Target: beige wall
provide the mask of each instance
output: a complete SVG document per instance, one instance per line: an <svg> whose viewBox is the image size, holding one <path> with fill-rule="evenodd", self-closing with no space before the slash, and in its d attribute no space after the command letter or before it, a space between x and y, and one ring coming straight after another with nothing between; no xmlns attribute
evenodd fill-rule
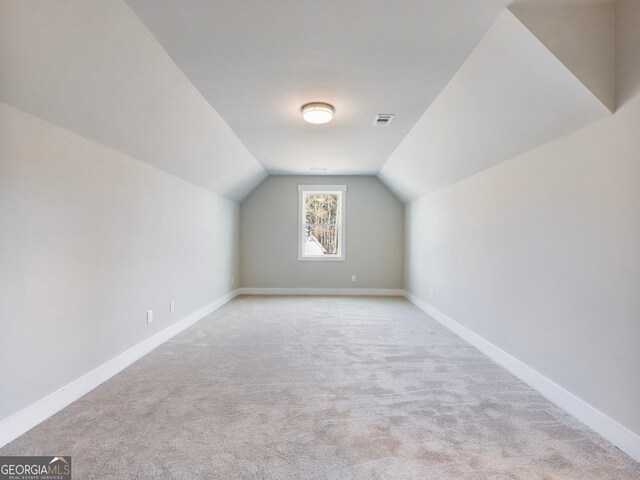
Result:
<svg viewBox="0 0 640 480"><path fill-rule="evenodd" d="M377 178L362 176L337 177L333 176L270 176L241 204L240 225L241 278L243 287L301 288L403 288L403 205ZM347 185L346 200L346 258L344 262L322 262L298 261L298 188L300 184L316 185L320 184ZM357 282L352 282L350 277L357 274Z"/></svg>
<svg viewBox="0 0 640 480"><path fill-rule="evenodd" d="M636 433L640 434L640 167L640 28L640 1L622 1L618 13L618 111L610 117L412 203L406 207L406 288L418 297L528 365Z"/></svg>
<svg viewBox="0 0 640 480"><path fill-rule="evenodd" d="M0 102L0 421L65 385L168 326L231 291L231 275L238 276L238 204ZM153 324L146 325L146 310L154 310ZM175 301L175 313L169 314L169 301Z"/></svg>

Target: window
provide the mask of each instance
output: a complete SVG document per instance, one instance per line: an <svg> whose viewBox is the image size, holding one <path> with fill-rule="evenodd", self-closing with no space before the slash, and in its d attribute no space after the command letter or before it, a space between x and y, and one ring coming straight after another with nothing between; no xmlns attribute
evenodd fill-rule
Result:
<svg viewBox="0 0 640 480"><path fill-rule="evenodd" d="M299 215L298 256L301 261L344 261L345 245L344 218L346 185L321 185L317 186L309 185L299 185Z"/></svg>

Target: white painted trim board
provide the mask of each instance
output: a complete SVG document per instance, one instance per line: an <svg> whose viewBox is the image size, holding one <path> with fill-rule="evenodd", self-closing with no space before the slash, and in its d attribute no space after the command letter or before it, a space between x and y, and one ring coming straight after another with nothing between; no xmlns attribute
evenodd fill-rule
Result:
<svg viewBox="0 0 640 480"><path fill-rule="evenodd" d="M265 288L246 287L238 289L240 294L249 295L304 295L327 296L405 296L405 291L401 289L362 288Z"/></svg>
<svg viewBox="0 0 640 480"><path fill-rule="evenodd" d="M472 345L565 411L626 453L636 461L640 462L640 435L636 434L587 403L575 395L516 358L505 352L482 337L414 295L405 291L405 297L420 309L457 335Z"/></svg>
<svg viewBox="0 0 640 480"><path fill-rule="evenodd" d="M55 392L8 418L0 422L0 447L21 435L87 393L163 343L239 295L334 295L403 296L431 317L475 347L564 410L586 425L636 460L640 462L640 436L629 430L559 385L412 294L401 289L371 289L277 288L239 288L209 305L193 313L107 362Z"/></svg>
<svg viewBox="0 0 640 480"><path fill-rule="evenodd" d="M235 290L207 305L141 342L56 391L0 422L0 448L15 439L83 396L168 340L230 301L238 295L238 290Z"/></svg>

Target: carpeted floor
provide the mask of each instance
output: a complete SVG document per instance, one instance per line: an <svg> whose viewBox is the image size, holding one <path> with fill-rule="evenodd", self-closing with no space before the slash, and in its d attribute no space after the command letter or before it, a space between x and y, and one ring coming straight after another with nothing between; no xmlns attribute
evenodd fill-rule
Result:
<svg viewBox="0 0 640 480"><path fill-rule="evenodd" d="M251 297L237 298L39 426L0 450L1 455L60 454L73 456L74 479L336 479L572 479L640 479L640 465L587 429L402 298L322 297Z"/></svg>

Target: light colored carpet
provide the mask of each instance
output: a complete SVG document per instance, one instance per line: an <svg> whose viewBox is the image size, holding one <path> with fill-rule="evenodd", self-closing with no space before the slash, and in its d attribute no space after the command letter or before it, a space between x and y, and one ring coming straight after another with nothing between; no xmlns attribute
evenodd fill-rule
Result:
<svg viewBox="0 0 640 480"><path fill-rule="evenodd" d="M239 297L1 450L0 454L72 454L75 479L128 479L388 479L640 479L640 466L406 301L400 298L322 297Z"/></svg>

